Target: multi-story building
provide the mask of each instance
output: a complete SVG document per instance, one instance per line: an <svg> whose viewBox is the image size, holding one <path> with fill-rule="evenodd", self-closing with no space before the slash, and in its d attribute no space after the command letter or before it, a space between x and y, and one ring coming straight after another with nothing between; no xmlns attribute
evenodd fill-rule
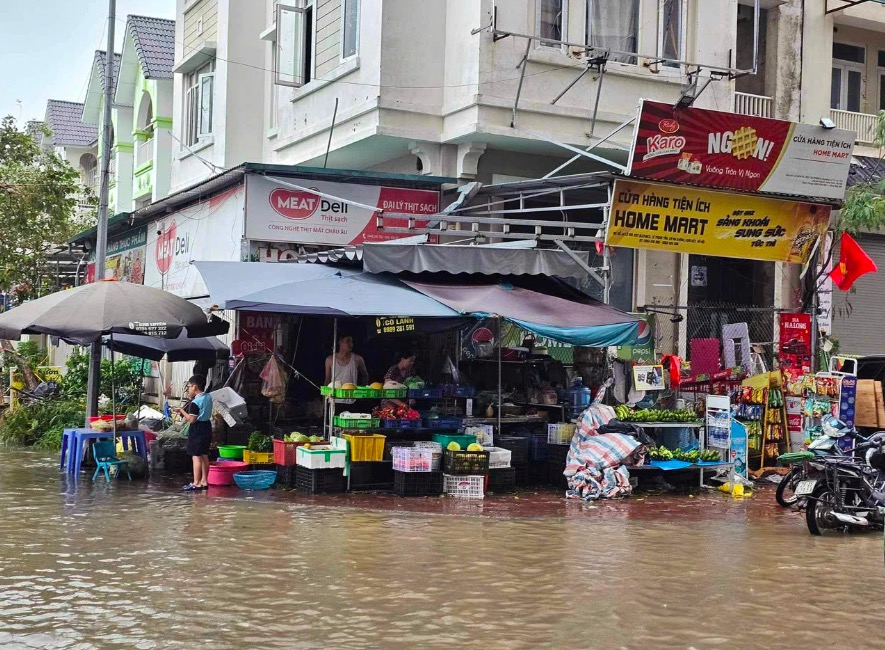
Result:
<svg viewBox="0 0 885 650"><path fill-rule="evenodd" d="M78 209L81 213L94 212L98 193L97 130L94 125L82 123L83 104L59 100L48 100L44 123L49 131L49 136L42 138L42 146L53 151L79 172L82 190L78 197Z"/></svg>
<svg viewBox="0 0 885 650"><path fill-rule="evenodd" d="M174 21L140 16L129 16L125 27L122 54L115 54L114 101L112 108L113 134L111 167L113 176L109 201L109 214L133 211L165 196L170 189L172 152L173 98ZM83 121L95 125L102 139L105 78L105 54L97 51L88 85Z"/></svg>

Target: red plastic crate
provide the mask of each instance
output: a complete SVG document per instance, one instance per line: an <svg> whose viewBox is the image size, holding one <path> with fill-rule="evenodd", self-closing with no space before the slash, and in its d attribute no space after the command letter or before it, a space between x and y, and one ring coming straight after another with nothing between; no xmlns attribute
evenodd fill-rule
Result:
<svg viewBox="0 0 885 650"><path fill-rule="evenodd" d="M274 456L273 462L277 465L286 466L292 466L296 465L296 448L305 444L318 445L328 445L329 441L322 441L313 443L293 442L287 442L275 438L273 442L274 444L273 452Z"/></svg>

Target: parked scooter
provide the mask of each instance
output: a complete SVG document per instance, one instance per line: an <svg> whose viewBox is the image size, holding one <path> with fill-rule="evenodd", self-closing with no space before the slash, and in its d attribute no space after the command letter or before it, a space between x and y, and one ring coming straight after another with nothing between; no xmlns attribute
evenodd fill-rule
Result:
<svg viewBox="0 0 885 650"><path fill-rule="evenodd" d="M849 440L855 438L863 442L865 438L833 416L825 416L822 420L822 435L810 443L804 451L780 455L778 461L783 465L792 465L789 473L783 477L776 490L776 499L779 505L786 507L801 505L800 499L795 493L796 485L801 481L810 478L816 474L816 470L810 466L808 461L818 458L833 456L845 457L846 453L843 449L850 445L840 444L840 440Z"/></svg>
<svg viewBox="0 0 885 650"><path fill-rule="evenodd" d="M857 457L824 457L807 463L818 471L818 476L800 481L795 488L796 497L805 499L806 522L809 532L814 535L821 535L828 530L846 530L862 528L882 528L885 503L885 432L879 432L854 448Z"/></svg>

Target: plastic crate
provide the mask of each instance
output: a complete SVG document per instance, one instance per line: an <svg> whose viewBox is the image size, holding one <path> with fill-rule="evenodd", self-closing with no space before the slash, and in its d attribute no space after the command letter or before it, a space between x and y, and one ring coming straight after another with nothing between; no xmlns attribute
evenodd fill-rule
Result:
<svg viewBox="0 0 885 650"><path fill-rule="evenodd" d="M498 447L484 447L485 451L489 452L489 470L496 469L507 468L511 466L511 460L512 454L510 450Z"/></svg>
<svg viewBox="0 0 885 650"><path fill-rule="evenodd" d="M296 467L295 483L297 491L304 494L337 493L343 493L346 489L346 478L340 469L311 469L300 466Z"/></svg>
<svg viewBox="0 0 885 650"><path fill-rule="evenodd" d="M335 416L333 421L335 426L348 429L365 429L380 428L380 420L375 418L343 418L339 416Z"/></svg>
<svg viewBox="0 0 885 650"><path fill-rule="evenodd" d="M380 422L382 428L389 429L418 429L422 428L422 423L421 419L382 419Z"/></svg>
<svg viewBox="0 0 885 650"><path fill-rule="evenodd" d="M433 441L416 441L413 446L420 448L428 448L432 450L432 462L431 467L432 471L436 471L441 470L442 466L443 448L441 444Z"/></svg>
<svg viewBox="0 0 885 650"><path fill-rule="evenodd" d="M394 471L394 493L403 497L436 496L443 494L444 484L444 480L442 472L437 471L427 472L404 472Z"/></svg>
<svg viewBox="0 0 885 650"><path fill-rule="evenodd" d="M329 440L324 440L312 443L296 442L288 442L278 439L274 439L273 462L278 465L287 466L291 466L296 464L296 449L306 444L317 445L329 445Z"/></svg>
<svg viewBox="0 0 885 650"><path fill-rule="evenodd" d="M392 465L390 462L357 462L350 464L349 488L351 491L370 490L388 490L392 488L394 480Z"/></svg>
<svg viewBox="0 0 885 650"><path fill-rule="evenodd" d="M485 451L465 451L467 450L456 451L445 449L443 453L443 457L444 463L443 468L445 473L451 475L484 475L488 473L489 467L489 452Z"/></svg>
<svg viewBox="0 0 885 650"><path fill-rule="evenodd" d="M567 458L569 452L570 446L569 444L552 444L548 446L548 462L552 464L554 463L564 468L566 464Z"/></svg>
<svg viewBox="0 0 885 650"><path fill-rule="evenodd" d="M422 472L428 472L432 471L433 456L433 449L428 447L416 447L396 447L391 450L393 469L395 471L407 473Z"/></svg>
<svg viewBox="0 0 885 650"><path fill-rule="evenodd" d="M309 449L304 446L300 446L296 448L296 465L311 469L317 469L344 468L346 463L347 450L345 448L333 445L312 445Z"/></svg>
<svg viewBox="0 0 885 650"><path fill-rule="evenodd" d="M517 472L516 468L511 467L503 468L490 469L486 488L488 492L502 493L515 491L516 485Z"/></svg>
<svg viewBox="0 0 885 650"><path fill-rule="evenodd" d="M386 437L380 434L356 435L357 434L344 434L343 438L348 441L349 453L351 462L383 461L383 456Z"/></svg>
<svg viewBox="0 0 885 650"><path fill-rule="evenodd" d="M549 446L547 442L547 436L544 434L534 434L528 438L529 442L529 460L537 462L540 461L546 461L549 456Z"/></svg>
<svg viewBox="0 0 885 650"><path fill-rule="evenodd" d="M426 387L422 389L409 389L407 396L412 399L437 399L443 397L442 389L438 388L428 388Z"/></svg>
<svg viewBox="0 0 885 650"><path fill-rule="evenodd" d="M408 397L408 389L402 388L404 389L382 389L380 392L382 397L386 399L400 399Z"/></svg>
<svg viewBox="0 0 885 650"><path fill-rule="evenodd" d="M383 456L383 460L392 460L392 449L398 447L411 447L414 445L414 441L408 440L398 440L387 438L385 441Z"/></svg>
<svg viewBox="0 0 885 650"><path fill-rule="evenodd" d="M432 429L442 429L453 430L460 429L462 424L461 418L453 417L443 417L439 418L424 418L424 427Z"/></svg>
<svg viewBox="0 0 885 650"><path fill-rule="evenodd" d="M454 475L444 474L444 483L443 488L445 494L453 497L473 499L483 499L485 495L485 475Z"/></svg>
<svg viewBox="0 0 885 650"><path fill-rule="evenodd" d="M529 437L504 436L495 437L495 446L501 448L511 450L511 458L510 462L511 466L520 466L524 465L528 462L529 454Z"/></svg>
<svg viewBox="0 0 885 650"><path fill-rule="evenodd" d="M454 434L433 434L432 440L440 444L442 448L446 448L450 442L457 442L462 448L466 448L470 444L477 442L477 439L475 435Z"/></svg>
<svg viewBox="0 0 885 650"><path fill-rule="evenodd" d="M243 453L243 461L250 465L255 464L260 464L265 465L274 463L274 452L254 452L247 449Z"/></svg>
<svg viewBox="0 0 885 650"><path fill-rule="evenodd" d="M564 490L568 489L568 482L566 478L563 474L563 467L555 463L548 463L548 483L556 488Z"/></svg>
<svg viewBox="0 0 885 650"><path fill-rule="evenodd" d="M329 386L321 386L320 389L321 396L327 397L333 395L333 391L334 391L333 387Z"/></svg>
<svg viewBox="0 0 885 650"><path fill-rule="evenodd" d="M571 423L556 423L554 424L548 424L547 435L547 440L548 444L570 444L576 430L576 425Z"/></svg>
<svg viewBox="0 0 885 650"><path fill-rule="evenodd" d="M274 466L277 473L276 481L276 485L288 488L294 488L296 485L296 471L297 469L295 465L280 465L278 464Z"/></svg>
<svg viewBox="0 0 885 650"><path fill-rule="evenodd" d="M366 388L359 388L352 390L352 397L356 399L376 398L380 398L382 395L382 390L378 389Z"/></svg>

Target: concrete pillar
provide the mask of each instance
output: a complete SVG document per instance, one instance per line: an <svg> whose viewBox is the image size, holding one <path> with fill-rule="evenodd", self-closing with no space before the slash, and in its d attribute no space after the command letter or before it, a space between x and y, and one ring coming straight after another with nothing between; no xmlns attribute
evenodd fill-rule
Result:
<svg viewBox="0 0 885 650"><path fill-rule="evenodd" d="M112 153L116 158L116 202L111 211L111 215L123 212L129 212L133 210L134 149L135 144L133 134L133 108L119 106L114 108L114 129L116 141Z"/></svg>
<svg viewBox="0 0 885 650"><path fill-rule="evenodd" d="M767 28L768 32L766 57L767 63L767 73L765 81L766 95L773 97L773 118L794 121L799 120L800 114L803 39L802 34L803 12L803 0L789 0L785 4L769 9Z"/></svg>

